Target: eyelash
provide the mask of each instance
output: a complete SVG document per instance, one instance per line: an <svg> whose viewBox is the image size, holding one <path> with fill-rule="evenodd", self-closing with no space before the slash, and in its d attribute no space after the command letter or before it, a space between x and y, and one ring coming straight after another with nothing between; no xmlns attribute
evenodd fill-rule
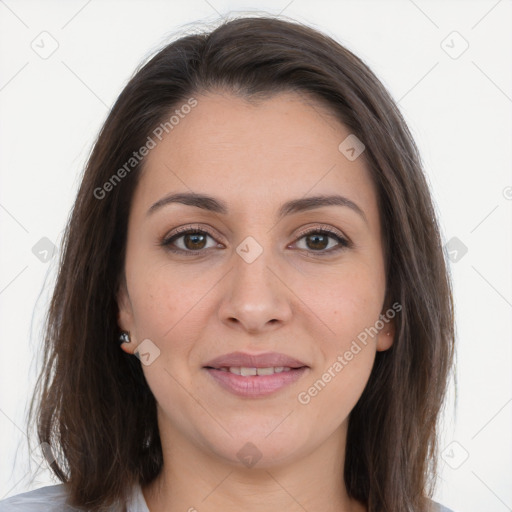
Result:
<svg viewBox="0 0 512 512"><path fill-rule="evenodd" d="M205 234L214 239L216 238L211 232L204 228L200 229L191 227L187 227L183 228L179 228L169 237L164 238L159 245L164 246L169 252L191 256L198 255L206 252L206 249L201 249L196 251L172 248L171 245L174 241L188 234ZM300 234L297 240L300 240L312 234L317 234L326 235L336 240L339 244L337 247L326 250L313 251L313 250L303 249L317 256L322 256L332 254L351 247L351 243L326 226L321 228L314 228L306 231Z"/></svg>

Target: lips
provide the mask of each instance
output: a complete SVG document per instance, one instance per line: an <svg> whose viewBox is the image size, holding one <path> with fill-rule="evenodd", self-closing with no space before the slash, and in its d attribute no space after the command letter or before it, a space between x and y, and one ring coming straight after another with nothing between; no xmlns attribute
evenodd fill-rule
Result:
<svg viewBox="0 0 512 512"><path fill-rule="evenodd" d="M233 352L210 360L204 367L209 377L223 389L235 395L248 399L253 399L269 397L295 383L310 371L310 367L302 361L282 353L270 352L259 354L252 354L241 352Z"/></svg>
<svg viewBox="0 0 512 512"><path fill-rule="evenodd" d="M295 369L305 367L309 367L304 362L281 353L271 352L260 354L250 354L242 352L233 352L218 357L211 360L204 365L205 368L219 369L232 367L257 368L285 367Z"/></svg>

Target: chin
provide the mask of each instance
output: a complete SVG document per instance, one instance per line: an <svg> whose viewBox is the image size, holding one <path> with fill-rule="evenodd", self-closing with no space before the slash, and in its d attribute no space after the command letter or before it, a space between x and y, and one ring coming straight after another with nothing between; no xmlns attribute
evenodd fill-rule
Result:
<svg viewBox="0 0 512 512"><path fill-rule="evenodd" d="M222 436L222 442L217 444L218 438L214 440L210 438L206 441L211 449L219 457L238 467L257 468L268 468L287 463L302 452L307 452L308 437L305 431L298 431L291 422L286 428L278 428L279 422L283 420L275 417L272 427L268 427L268 422L257 424L253 423L249 426L245 421L241 424L226 426L232 437ZM212 434L210 430L206 435Z"/></svg>

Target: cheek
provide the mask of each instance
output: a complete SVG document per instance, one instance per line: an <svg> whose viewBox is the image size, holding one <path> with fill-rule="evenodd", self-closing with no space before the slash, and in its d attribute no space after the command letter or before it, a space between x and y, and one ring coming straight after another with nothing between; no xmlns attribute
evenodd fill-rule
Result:
<svg viewBox="0 0 512 512"><path fill-rule="evenodd" d="M208 279L198 277L197 272L193 273L191 265L187 271L177 271L175 267L166 262L162 263L149 255L140 255L134 254L131 262L127 262L127 278L130 285L130 294L135 322L139 338L154 338L161 341L172 338L174 332L191 329L197 322L190 322L190 318L197 314L201 309L199 303L210 285Z"/></svg>
<svg viewBox="0 0 512 512"><path fill-rule="evenodd" d="M178 321L179 311L177 302L168 288L157 281L153 279L140 276L137 281L137 284L133 285L131 297L135 323L136 324L139 338L147 338L160 340L169 329Z"/></svg>
<svg viewBox="0 0 512 512"><path fill-rule="evenodd" d="M322 433L330 433L337 429L341 423L345 421L360 398L368 381L374 361L375 352L370 345L358 347L359 348L342 352L332 359L317 373L313 377L299 393L297 399L303 417L316 417L322 422ZM346 358L349 353L350 359Z"/></svg>
<svg viewBox="0 0 512 512"><path fill-rule="evenodd" d="M329 335L317 338L317 348L322 352L323 356L310 378L301 390L298 401L307 413L322 417L326 430L335 429L349 414L359 399L366 385L374 363L376 348L376 338L371 330L379 318L381 312L384 290L382 278L379 274L362 266L353 265L350 270L339 272L329 280L324 281L323 293L324 301L319 301L322 294L316 291L317 305L323 304L323 309L319 307L319 315L329 328Z"/></svg>
<svg viewBox="0 0 512 512"><path fill-rule="evenodd" d="M153 392L157 397L160 384L166 389L173 382L169 382L169 373L175 376L185 385L190 386L189 376L187 369L191 359L198 359L193 355L197 348L195 341L201 338L204 329L213 313L212 305L208 293L219 278L206 272L202 275L192 271L192 266L185 272L177 272L175 267L168 264L156 264L151 268L147 260L145 265L140 265L138 273L135 269L131 276L131 287L130 291L136 331L136 339L140 342L149 338L158 348L158 357L152 365L143 368ZM153 381L163 377L163 382Z"/></svg>
<svg viewBox="0 0 512 512"><path fill-rule="evenodd" d="M332 335L338 340L336 344L341 348L348 337L355 337L363 330L375 324L379 317L383 305L385 289L385 280L376 263L372 269L366 265L360 263L352 265L347 265L338 272L333 273L322 280L323 285L309 292L315 298L326 324L331 328Z"/></svg>
<svg viewBox="0 0 512 512"><path fill-rule="evenodd" d="M365 265L354 265L323 281L322 294L319 287L315 293L316 301L320 317L329 328L329 335L317 340L317 346L323 354L322 364L316 368L311 382L312 388L305 390L307 395L316 403L316 407L323 408L339 398L340 411L335 415L341 417L350 412L363 390L369 377L374 361L376 349L375 325L381 313L384 297L385 283L383 277L376 268L369 268Z"/></svg>

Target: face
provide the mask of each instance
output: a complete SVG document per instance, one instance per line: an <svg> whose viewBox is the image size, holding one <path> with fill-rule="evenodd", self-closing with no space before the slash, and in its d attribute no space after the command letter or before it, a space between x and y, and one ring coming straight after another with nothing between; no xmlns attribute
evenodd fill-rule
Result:
<svg viewBox="0 0 512 512"><path fill-rule="evenodd" d="M377 322L386 311L384 258L376 191L362 156L350 160L337 148L351 132L320 106L294 93L283 93L256 104L224 93L196 95L197 103L147 154L144 171L133 198L129 219L125 268L126 284L118 293L120 328L130 332L132 342L121 346L127 353L139 349L144 375L157 401L160 431L183 445L237 465L245 464L245 455L257 457L260 467L289 462L317 449L346 427L348 415L358 400L368 380L377 350L388 350L393 340L393 321ZM196 205L171 202L150 208L163 198L176 193L207 195L222 204L214 210ZM342 203L280 210L286 202L333 194L346 198ZM282 359L249 359L267 353L278 353ZM223 356L234 352L243 353L248 359L230 360Z"/></svg>

